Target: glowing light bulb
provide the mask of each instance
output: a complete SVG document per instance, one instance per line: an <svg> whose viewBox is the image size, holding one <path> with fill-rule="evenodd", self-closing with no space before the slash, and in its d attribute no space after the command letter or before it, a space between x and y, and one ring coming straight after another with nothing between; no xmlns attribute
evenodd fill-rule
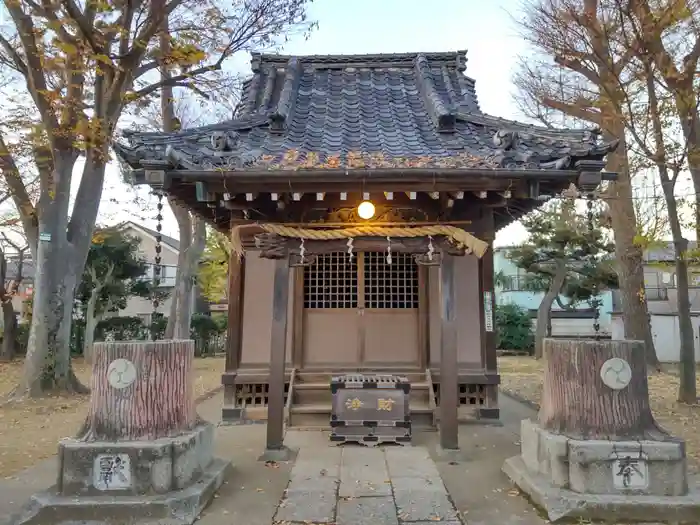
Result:
<svg viewBox="0 0 700 525"><path fill-rule="evenodd" d="M374 216L375 212L375 206L369 201L363 201L358 207L358 214L361 218L366 220L370 219Z"/></svg>

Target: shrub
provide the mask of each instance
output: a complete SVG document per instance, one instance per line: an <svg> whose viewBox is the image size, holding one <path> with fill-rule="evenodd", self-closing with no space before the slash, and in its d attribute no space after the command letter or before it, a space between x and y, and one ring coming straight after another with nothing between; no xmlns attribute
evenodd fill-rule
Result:
<svg viewBox="0 0 700 525"><path fill-rule="evenodd" d="M505 350L523 350L532 351L534 348L534 336L532 328L532 320L527 310L519 305L513 304L496 305L495 315L497 343L497 348Z"/></svg>
<svg viewBox="0 0 700 525"><path fill-rule="evenodd" d="M225 327L213 317L207 314L200 313L196 313L192 316L190 332L191 337L195 342L195 356L211 355L224 350L225 338L223 335L225 332Z"/></svg>
<svg viewBox="0 0 700 525"><path fill-rule="evenodd" d="M144 339L147 332L147 328L139 317L128 317L110 317L99 322L96 327L95 334L95 341L100 341L111 340L118 341L139 340Z"/></svg>

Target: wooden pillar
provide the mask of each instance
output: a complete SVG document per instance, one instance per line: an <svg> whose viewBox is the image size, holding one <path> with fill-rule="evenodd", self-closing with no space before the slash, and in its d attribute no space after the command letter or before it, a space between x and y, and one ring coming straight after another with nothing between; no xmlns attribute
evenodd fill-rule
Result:
<svg viewBox="0 0 700 525"><path fill-rule="evenodd" d="M478 266L480 298L479 310L481 334L481 360L486 374L493 374L497 372L497 362L495 320L494 259L493 245L489 249L479 261ZM499 419L500 414L498 406L498 384L489 384L485 387L485 397L484 404L479 407L479 417L483 419Z"/></svg>
<svg viewBox="0 0 700 525"><path fill-rule="evenodd" d="M304 267L295 267L293 270L293 277L294 281L292 306L293 308L292 317L293 321L292 336L292 348L291 355L293 368L300 369L303 365L303 352L304 336L303 331L304 309Z"/></svg>
<svg viewBox="0 0 700 525"><path fill-rule="evenodd" d="M430 367L430 345L429 340L430 336L429 327L430 323L429 284L429 267L422 265L418 265L418 283L419 291L418 314L418 326L419 356L419 365L420 369L424 370Z"/></svg>
<svg viewBox="0 0 700 525"><path fill-rule="evenodd" d="M241 360L243 332L243 314L245 283L245 257L232 253L229 260L229 274L227 338L225 370L221 380L224 387L224 405L222 411L222 422L234 422L239 421L243 418L242 409L235 406L236 379Z"/></svg>
<svg viewBox="0 0 700 525"><path fill-rule="evenodd" d="M268 380L269 389L268 394L268 412L266 446L266 452L274 452L286 450L283 443L284 437L284 410L286 335L289 288L289 263L287 258L275 260L275 267L273 289L272 322L270 353L270 364ZM262 459L268 459L264 454Z"/></svg>
<svg viewBox="0 0 700 525"><path fill-rule="evenodd" d="M440 445L445 450L459 449L458 432L458 405L459 401L458 382L457 347L457 326L455 296L455 264L454 257L445 253L440 267L441 283L440 291L441 295L441 350L440 373L440 420L439 424L440 436Z"/></svg>

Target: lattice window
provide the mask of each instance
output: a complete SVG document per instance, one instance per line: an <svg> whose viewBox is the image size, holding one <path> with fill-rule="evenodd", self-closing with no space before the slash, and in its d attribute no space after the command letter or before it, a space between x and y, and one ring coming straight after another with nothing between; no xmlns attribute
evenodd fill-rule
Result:
<svg viewBox="0 0 700 525"><path fill-rule="evenodd" d="M357 255L351 259L346 252L339 252L320 255L315 263L304 268L304 307L312 309L347 308L358 308L358 274Z"/></svg>
<svg viewBox="0 0 700 525"><path fill-rule="evenodd" d="M365 252L364 257L364 275L365 307L372 309L413 309L418 308L418 269L412 255L403 253L392 253L392 263L388 264L386 258L386 252Z"/></svg>

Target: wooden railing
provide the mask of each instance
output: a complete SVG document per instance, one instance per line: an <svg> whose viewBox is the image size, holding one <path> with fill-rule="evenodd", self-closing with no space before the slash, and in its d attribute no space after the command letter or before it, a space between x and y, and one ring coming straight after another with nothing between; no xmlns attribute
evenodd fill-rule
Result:
<svg viewBox="0 0 700 525"><path fill-rule="evenodd" d="M291 409L293 397L293 392L296 373L298 371L294 367L291 372L290 379L289 387L288 389L284 415L284 422L286 428L290 425Z"/></svg>
<svg viewBox="0 0 700 525"><path fill-rule="evenodd" d="M432 414L432 423L434 427L437 422L437 416L436 411L437 407L433 385L431 373L430 369L426 369L426 380L428 384L429 402L429 408Z"/></svg>

